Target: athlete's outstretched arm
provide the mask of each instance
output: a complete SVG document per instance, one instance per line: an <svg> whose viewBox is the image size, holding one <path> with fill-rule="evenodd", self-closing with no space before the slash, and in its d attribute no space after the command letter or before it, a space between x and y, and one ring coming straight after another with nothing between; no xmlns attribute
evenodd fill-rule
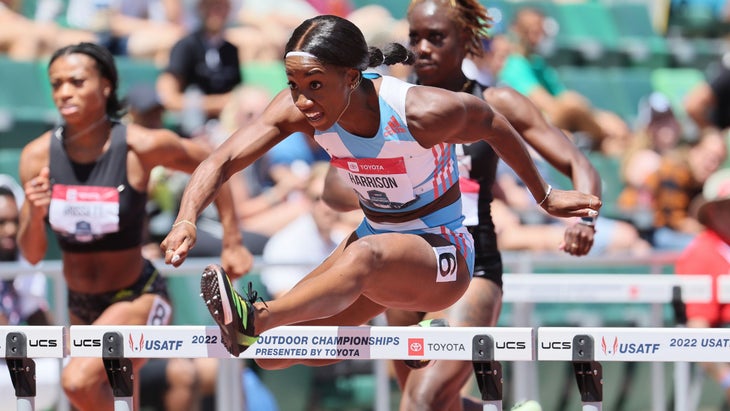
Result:
<svg viewBox="0 0 730 411"><path fill-rule="evenodd" d="M259 117L234 133L208 156L193 172L190 180L183 193L176 221L194 221L218 194L222 186L232 175L248 166L287 136L296 131L300 131L311 134L312 130L300 112L293 105L287 90L281 92ZM187 230L177 225L170 232L160 245L165 249L175 250L175 253L166 253L165 257L166 263L177 266L183 262L177 259L173 262L174 255L185 255L190 247L185 239Z"/></svg>
<svg viewBox="0 0 730 411"><path fill-rule="evenodd" d="M595 216L601 205L600 199L595 195L572 191L564 191L551 188L539 173L526 148L524 140L503 115L496 111L482 99L465 93L455 93L433 87L412 87L407 96L407 116L409 128L422 145L428 147L441 143L466 143L483 140L490 144L498 155L514 170L527 186L535 199L546 211L556 216Z"/></svg>
<svg viewBox="0 0 730 411"><path fill-rule="evenodd" d="M549 163L564 175L571 179L575 190L601 196L601 181L600 176L590 161L578 148L560 129L549 123L539 109L528 98L509 87L490 87L484 92L485 98L490 105L504 116L523 137L526 143L532 147Z"/></svg>

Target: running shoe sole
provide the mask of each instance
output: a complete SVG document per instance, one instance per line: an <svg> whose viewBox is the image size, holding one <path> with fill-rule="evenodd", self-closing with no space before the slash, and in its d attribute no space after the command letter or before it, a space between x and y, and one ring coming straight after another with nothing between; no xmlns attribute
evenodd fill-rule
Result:
<svg viewBox="0 0 730 411"><path fill-rule="evenodd" d="M235 292L228 277L220 266L213 264L206 267L201 277L201 295L211 315L221 329L221 339L223 344L230 353L236 357L248 347L256 341L256 337L249 336L238 327L243 327L243 320L241 314L247 315L252 306ZM239 313L238 304L243 305L244 313Z"/></svg>

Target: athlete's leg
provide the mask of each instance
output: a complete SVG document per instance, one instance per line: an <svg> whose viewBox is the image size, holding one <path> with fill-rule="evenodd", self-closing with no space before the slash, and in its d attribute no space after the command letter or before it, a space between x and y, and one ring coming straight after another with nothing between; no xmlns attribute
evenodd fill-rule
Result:
<svg viewBox="0 0 730 411"><path fill-rule="evenodd" d="M75 358L70 359L62 373L62 386L71 404L80 411L107 409L113 409L113 397L102 359L98 358ZM146 324L153 306L160 303L160 297L153 294L145 294L132 301L120 302L110 305L93 324L98 325L121 325ZM144 363L144 359L132 359L134 372L135 392L139 392L139 370ZM72 323L82 323L72 315ZM134 399L138 401L138 396Z"/></svg>
<svg viewBox="0 0 730 411"><path fill-rule="evenodd" d="M400 410L462 410L461 390L474 373L471 363L462 361L444 361L440 360L423 369L410 371L402 361L393 362L398 376L408 374L403 387L403 393ZM491 280L475 277L471 282L466 292L458 302L448 309L448 319L450 326L487 327L496 325L501 308L502 294L501 288Z"/></svg>
<svg viewBox="0 0 730 411"><path fill-rule="evenodd" d="M354 241L339 255L331 261L331 266L312 278L307 278L283 296L266 304L255 303L255 332L261 332L279 326L333 316L343 311L355 302L359 297L364 296L380 305L408 310L435 311L443 309L454 303L463 294L470 280L470 274L465 259L445 238L435 235L421 235L389 233L367 236ZM451 247L443 257L452 263L458 261L455 271L444 272L434 251L434 247Z"/></svg>

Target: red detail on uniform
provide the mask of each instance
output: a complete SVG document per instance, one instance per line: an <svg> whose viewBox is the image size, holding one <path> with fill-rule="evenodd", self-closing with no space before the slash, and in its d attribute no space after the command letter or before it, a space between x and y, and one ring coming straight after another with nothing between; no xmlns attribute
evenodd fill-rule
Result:
<svg viewBox="0 0 730 411"><path fill-rule="evenodd" d="M480 188L480 184L475 180L460 176L459 181L460 191L463 193L478 193Z"/></svg>
<svg viewBox="0 0 730 411"><path fill-rule="evenodd" d="M102 202L119 203L119 192L116 188L112 187L84 186L65 185L61 184L54 184L52 192L52 198L58 200L64 200L80 202ZM69 198L69 193L73 193L72 198Z"/></svg>
<svg viewBox="0 0 730 411"><path fill-rule="evenodd" d="M407 131L401 125L399 121L393 116L391 116L384 130L383 135L385 137L396 134L404 133Z"/></svg>
<svg viewBox="0 0 730 411"><path fill-rule="evenodd" d="M398 158L369 158L365 159L343 158L332 158L331 163L335 167L349 171L358 174L373 174L382 175L405 174L406 170L404 158L400 157Z"/></svg>

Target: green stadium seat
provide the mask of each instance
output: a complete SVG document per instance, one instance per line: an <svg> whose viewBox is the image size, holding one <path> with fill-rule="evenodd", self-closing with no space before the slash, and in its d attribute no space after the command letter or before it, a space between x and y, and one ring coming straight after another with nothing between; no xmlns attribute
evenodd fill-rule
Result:
<svg viewBox="0 0 730 411"><path fill-rule="evenodd" d="M579 67L571 66L558 67L558 72L561 79L568 89L574 90L587 98L594 107L619 113L623 111L623 101L616 89L609 81L608 72L606 68L590 66L583 66Z"/></svg>
<svg viewBox="0 0 730 411"><path fill-rule="evenodd" d="M286 88L288 83L283 62L279 61L274 61L270 62L248 62L242 65L242 75L244 84L256 85L264 87L273 95L278 94L282 89Z"/></svg>
<svg viewBox="0 0 730 411"><path fill-rule="evenodd" d="M12 60L0 55L0 72L5 80L0 93L0 112L6 123L0 131L0 147L4 148L17 147L22 147L28 142L50 128L56 121L58 115L52 101L50 86L46 73L46 64L42 61L25 62Z"/></svg>
<svg viewBox="0 0 730 411"><path fill-rule="evenodd" d="M596 169L601 177L602 189L602 197L603 205L601 210L601 214L607 217L616 218L620 219L624 217L622 213L617 210L617 200L625 185L621 175L621 164L620 159L612 157L608 157L596 152L592 152L587 154L591 163Z"/></svg>
<svg viewBox="0 0 730 411"><path fill-rule="evenodd" d="M651 78L653 89L664 94L669 98L675 113L682 120L686 119L686 113L683 105L683 101L687 93L695 86L705 80L703 72L694 68L657 68L652 71Z"/></svg>
<svg viewBox="0 0 730 411"><path fill-rule="evenodd" d="M45 62L35 61L16 61L0 55L0 70L5 80L3 84L3 91L0 95L0 108L8 108L15 112L31 111L37 109L41 114L45 111L55 111L51 96L50 84L47 78Z"/></svg>
<svg viewBox="0 0 730 411"><path fill-rule="evenodd" d="M383 7L388 10L391 15L396 19L404 19L407 13L407 10L411 0L382 0L378 1L374 0L352 0L352 3L355 8L360 8L366 6L375 4Z"/></svg>
<svg viewBox="0 0 730 411"><path fill-rule="evenodd" d="M640 67L615 67L608 69L608 76L610 83L614 85L614 90L619 96L619 98L622 102L620 111L616 112L629 124L634 124L638 114L638 109L641 99L649 95L654 91L651 82L652 68L638 66Z"/></svg>
<svg viewBox="0 0 730 411"><path fill-rule="evenodd" d="M670 58L670 51L665 39L656 33L653 27L648 5L644 3L614 2L608 5L611 16L618 30L619 36L619 47L632 65L638 65L650 67L659 67L666 66Z"/></svg>
<svg viewBox="0 0 730 411"><path fill-rule="evenodd" d="M121 98L129 91L131 87L137 84L150 84L153 88L161 71L152 61L125 57L116 56L115 61L119 76L119 83L118 94Z"/></svg>
<svg viewBox="0 0 730 411"><path fill-rule="evenodd" d="M557 48L571 50L578 53L579 58L588 64L599 63L603 65L615 65L622 64L621 56L619 50L619 32L607 8L603 3L595 2L561 3L557 8L557 12L551 15L559 22L560 28L556 38Z"/></svg>
<svg viewBox="0 0 730 411"><path fill-rule="evenodd" d="M13 177L16 181L20 181L19 174L18 169L19 171L20 154L22 150L21 148L0 148L0 174L5 174Z"/></svg>

